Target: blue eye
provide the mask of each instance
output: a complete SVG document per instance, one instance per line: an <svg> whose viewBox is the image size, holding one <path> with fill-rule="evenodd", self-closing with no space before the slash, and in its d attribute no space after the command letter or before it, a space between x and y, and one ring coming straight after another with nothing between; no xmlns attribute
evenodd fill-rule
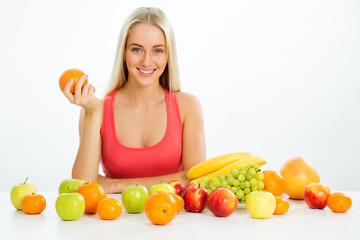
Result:
<svg viewBox="0 0 360 240"><path fill-rule="evenodd" d="M159 54L163 52L161 49L156 49L155 52L157 54Z"/></svg>
<svg viewBox="0 0 360 240"><path fill-rule="evenodd" d="M142 51L138 48L134 48L132 51L136 53L140 53Z"/></svg>

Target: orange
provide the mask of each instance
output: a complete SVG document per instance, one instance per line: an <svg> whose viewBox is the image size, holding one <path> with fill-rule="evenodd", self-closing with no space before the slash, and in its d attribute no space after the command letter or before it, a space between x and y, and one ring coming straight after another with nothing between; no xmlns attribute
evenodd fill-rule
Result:
<svg viewBox="0 0 360 240"><path fill-rule="evenodd" d="M173 193L169 193L174 197L177 210L177 213L181 212L184 208L185 203L183 198L177 194Z"/></svg>
<svg viewBox="0 0 360 240"><path fill-rule="evenodd" d="M116 219L121 215L122 211L122 206L120 202L116 199L112 198L104 198L98 203L97 208L97 213L101 219L106 220L112 220Z"/></svg>
<svg viewBox="0 0 360 240"><path fill-rule="evenodd" d="M168 192L160 191L158 191L153 193L146 199L145 206L144 210L147 217L153 224L162 225L164 225L168 223L176 216L177 212L176 202L173 196Z"/></svg>
<svg viewBox="0 0 360 240"><path fill-rule="evenodd" d="M85 213L96 213L97 209L97 205L102 199L106 198L106 194L104 188L98 183L94 181L88 181L90 182L85 182L80 185L77 190L77 192L81 194L84 197L85 201Z"/></svg>
<svg viewBox="0 0 360 240"><path fill-rule="evenodd" d="M280 175L281 174L285 180L285 193L288 194L291 199L304 199L304 192L307 186L311 183L316 183L320 182L319 176L314 166L308 161L302 157L294 157L296 158L289 159L283 166L280 171Z"/></svg>
<svg viewBox="0 0 360 240"><path fill-rule="evenodd" d="M335 192L337 193L331 193L328 198L327 200L327 204L328 206L332 211L340 213L344 213L345 212L351 208L352 202L351 198L347 195L343 193Z"/></svg>
<svg viewBox="0 0 360 240"><path fill-rule="evenodd" d="M46 207L46 201L44 197L40 194L36 193L32 193L24 197L23 201L22 202L22 208L25 213L30 214L38 214L42 212Z"/></svg>
<svg viewBox="0 0 360 240"><path fill-rule="evenodd" d="M288 211L289 207L289 202L285 199L279 196L277 196L275 197L276 201L276 206L275 210L273 214L278 215L282 215L286 213Z"/></svg>
<svg viewBox="0 0 360 240"><path fill-rule="evenodd" d="M275 196L281 196L285 191L285 181L283 177L277 172L272 170L265 170L264 172L263 170L264 178L262 181L264 183L264 187L263 191L267 191L270 192Z"/></svg>
<svg viewBox="0 0 360 240"><path fill-rule="evenodd" d="M59 86L62 92L64 91L64 88L66 84L70 79L74 79L73 85L72 86L70 90L70 91L73 95L75 92L75 86L80 77L85 74L81 70L75 69L69 69L65 71L64 71L60 77L59 80ZM83 84L83 87L86 83L87 85L87 80L85 80Z"/></svg>

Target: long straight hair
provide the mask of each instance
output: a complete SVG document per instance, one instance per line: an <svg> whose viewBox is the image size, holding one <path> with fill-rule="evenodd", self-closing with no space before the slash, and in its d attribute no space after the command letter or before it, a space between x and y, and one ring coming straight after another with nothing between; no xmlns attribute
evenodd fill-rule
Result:
<svg viewBox="0 0 360 240"><path fill-rule="evenodd" d="M168 61L164 71L159 80L160 85L171 92L180 92L180 84L178 64L177 55L174 32L170 23L163 11L158 8L142 7L134 10L125 21L121 29L120 33L113 67L109 82L105 91L105 97L116 89L120 88L126 84L128 77L128 70L124 60L126 40L130 31L139 24L144 23L149 23L159 28L164 32L166 40L166 45L168 57Z"/></svg>

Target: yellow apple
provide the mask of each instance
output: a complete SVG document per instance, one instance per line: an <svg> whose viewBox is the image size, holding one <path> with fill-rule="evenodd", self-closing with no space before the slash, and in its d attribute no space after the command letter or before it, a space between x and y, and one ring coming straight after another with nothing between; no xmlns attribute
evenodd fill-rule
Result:
<svg viewBox="0 0 360 240"><path fill-rule="evenodd" d="M269 218L274 213L276 206L276 200L272 193L265 191L255 191L253 192L252 192L246 196L246 207L251 216L256 219L262 219Z"/></svg>

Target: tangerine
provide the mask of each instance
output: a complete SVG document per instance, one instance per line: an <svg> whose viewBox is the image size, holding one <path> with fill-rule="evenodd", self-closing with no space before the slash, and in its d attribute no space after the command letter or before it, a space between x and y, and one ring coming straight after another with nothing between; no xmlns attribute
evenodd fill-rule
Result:
<svg viewBox="0 0 360 240"><path fill-rule="evenodd" d="M152 193L147 199L145 203L145 208L144 210L147 217L153 224L160 225L164 225L168 223L176 216L177 212L176 202L173 196L168 192L161 191L157 191L157 192Z"/></svg>
<svg viewBox="0 0 360 240"><path fill-rule="evenodd" d="M44 197L40 194L36 193L32 193L24 197L23 201L22 202L22 208L25 213L30 214L38 214L42 212L46 207L46 201Z"/></svg>
<svg viewBox="0 0 360 240"><path fill-rule="evenodd" d="M285 181L283 177L277 172L273 170L265 170L264 172L263 170L264 178L262 181L264 183L264 187L263 191L267 191L272 193L275 196L281 196L285 191Z"/></svg>
<svg viewBox="0 0 360 240"><path fill-rule="evenodd" d="M106 198L106 193L103 187L97 182L93 181L88 181L90 182L85 182L80 185L77 190L77 192L81 194L84 197L85 201L85 213L96 213L97 209L97 205L102 199Z"/></svg>
<svg viewBox="0 0 360 240"><path fill-rule="evenodd" d="M69 69L65 71L64 71L60 77L59 80L59 86L62 92L63 92L66 84L70 79L74 79L74 81L71 87L70 91L73 95L75 92L75 86L80 77L85 74L81 70L75 69ZM87 85L87 80L85 80L83 84L83 87L86 83Z"/></svg>
<svg viewBox="0 0 360 240"><path fill-rule="evenodd" d="M175 193L169 193L174 197L177 210L177 213L181 212L184 208L185 203L183 198L179 195Z"/></svg>
<svg viewBox="0 0 360 240"><path fill-rule="evenodd" d="M120 202L116 199L112 198L104 198L98 203L97 208L97 213L101 219L106 220L114 220L116 219L121 215L122 211L122 206Z"/></svg>
<svg viewBox="0 0 360 240"><path fill-rule="evenodd" d="M343 213L350 209L352 204L352 202L351 198L347 195L343 193L336 192L330 194L327 200L327 204L330 209L335 212L342 213Z"/></svg>
<svg viewBox="0 0 360 240"><path fill-rule="evenodd" d="M275 197L276 201L276 206L275 210L273 214L278 215L282 215L286 213L289 209L289 203L286 198L285 200L283 197L277 196Z"/></svg>

